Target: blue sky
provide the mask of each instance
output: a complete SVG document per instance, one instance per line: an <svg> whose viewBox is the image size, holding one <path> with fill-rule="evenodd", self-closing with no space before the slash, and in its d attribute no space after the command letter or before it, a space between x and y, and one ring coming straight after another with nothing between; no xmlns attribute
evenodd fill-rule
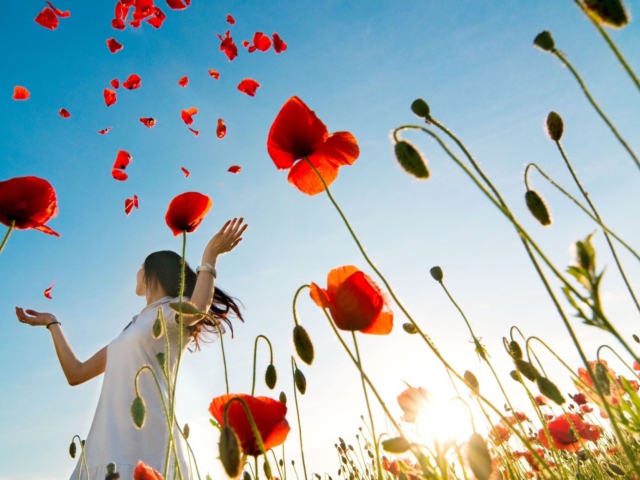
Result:
<svg viewBox="0 0 640 480"><path fill-rule="evenodd" d="M556 59L531 47L534 36L548 29L636 150L639 95L591 24L570 1L509 2L433 1L392 2L208 2L197 0L185 11L169 11L162 29L112 30L113 3L56 2L54 6L72 13L51 32L32 21L45 4L32 1L7 4L0 29L5 67L0 78L0 180L29 174L46 178L57 190L60 214L48 224L63 236L56 238L33 231L15 231L0 259L2 278L0 354L0 423L7 434L0 439L1 479L66 479L76 463L66 452L72 435L86 437L100 392L101 378L73 388L66 384L48 331L19 324L12 311L15 305L55 313L76 355L83 361L111 341L145 304L134 294L135 274L146 255L156 250L181 248L163 221L169 200L186 190L210 194L215 205L199 229L188 237L187 261L196 266L206 242L229 217L243 216L249 225L242 244L219 261L218 285L244 302L246 321L227 344L233 392L250 392L253 338L264 333L274 342L280 379L275 393L259 386L260 394L292 393L287 373L291 353L291 301L298 286L313 281L323 285L330 269L350 263L372 274L325 195L307 197L291 187L266 154L266 135L281 105L294 94L302 98L332 131L350 130L358 140L362 154L353 166L343 168L331 188L370 255L421 325L460 370L472 369L491 392L490 379L478 363L458 315L427 271L441 264L449 288L498 362L507 362L500 342L512 324L545 338L577 366L574 350L513 229L433 142L414 133L406 134L428 158L432 178L418 182L401 171L393 156L390 131L402 124L419 122L408 109L415 97L426 99L434 115L462 138L526 226L560 268L571 260L570 244L594 231L596 226L536 176L532 184L549 200L556 223L545 230L533 221L524 207L522 174L526 163L536 162L575 193L568 171L541 127L548 111L555 110L565 118L565 147L606 222L632 244L640 230L634 218L640 172L593 112L571 76ZM339 435L352 441L365 411L357 374L315 306L305 294L299 304L301 319L314 339L318 359L305 370L309 386L301 404L309 471L335 474L339 464L332 447ZM394 411L404 380L449 398L444 371L418 341L401 330L404 320L396 308L396 326L391 336L362 338L363 362ZM208 424L207 403L225 390L218 343L184 360L178 395L178 418L190 424L201 469L219 475L215 430ZM638 317L613 266L608 268L603 289L609 314L624 335L638 330ZM289 46L285 53L247 53L239 44L257 31L278 32ZM118 90L118 102L107 109L101 93L112 78L124 79L133 72L143 78L140 90ZM633 24L612 35L637 72L638 27ZM132 153L128 181L116 182L109 173L119 149ZM220 51L217 36L230 28L241 53L232 63ZM591 355L608 336L578 324L577 329ZM180 120L180 109L198 106L193 127L201 132L197 139ZM253 98L236 91L239 81L249 76L262 84ZM294 429L287 444L288 458L298 458L293 404L288 417ZM600 266L612 263L600 232L595 239ZM24 103L10 99L14 85L27 86L32 97ZM124 198L138 194L141 206L128 217L123 212ZM214 135L217 118L224 118L229 131L222 141ZM125 48L111 55L104 41L113 35ZM622 251L635 287L640 268ZM148 130L138 118L155 117L158 125ZM41 294L54 279L53 301ZM234 163L243 167L237 176L225 171ZM185 89L176 84L183 74L191 80ZM221 80L213 81L206 70L218 69ZM69 120L58 117L60 107L72 112ZM231 28L224 20L229 12L238 22ZM104 137L95 132L110 125L114 129ZM182 176L181 165L192 171L189 179ZM266 351L259 355L266 368Z"/></svg>

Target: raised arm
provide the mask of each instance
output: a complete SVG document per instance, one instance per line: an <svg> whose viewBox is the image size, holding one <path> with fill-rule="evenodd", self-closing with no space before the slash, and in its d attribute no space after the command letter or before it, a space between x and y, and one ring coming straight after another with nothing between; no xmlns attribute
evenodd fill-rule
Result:
<svg viewBox="0 0 640 480"><path fill-rule="evenodd" d="M107 353L107 347L105 346L85 362L81 362L76 356L66 339L59 323L50 324L57 321L55 316L49 313L43 313L28 309L24 310L16 306L16 315L21 322L33 326L44 326L49 325L47 329L51 332L56 352L63 371L69 385L73 386L81 384L105 372Z"/></svg>

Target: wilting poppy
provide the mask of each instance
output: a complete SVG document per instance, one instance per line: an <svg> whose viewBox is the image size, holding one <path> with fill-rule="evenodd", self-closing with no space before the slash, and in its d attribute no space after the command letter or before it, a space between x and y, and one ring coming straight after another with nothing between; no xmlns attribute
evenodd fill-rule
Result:
<svg viewBox="0 0 640 480"><path fill-rule="evenodd" d="M154 5L154 10L153 14L151 18L147 20L147 23L151 25L155 28L157 29L161 27L163 23L166 18L166 16L159 7L155 6Z"/></svg>
<svg viewBox="0 0 640 480"><path fill-rule="evenodd" d="M118 89L120 85L120 83L118 79L112 79L110 82L110 84L113 88Z"/></svg>
<svg viewBox="0 0 640 480"><path fill-rule="evenodd" d="M311 282L310 296L320 308L328 308L332 318L339 329L372 334L387 334L391 332L393 325L393 316L387 296L368 275L359 270L355 266L347 265L331 270L328 275L326 290Z"/></svg>
<svg viewBox="0 0 640 480"><path fill-rule="evenodd" d="M49 29L54 30L58 27L59 21L53 10L49 8L45 7L37 16L34 21L45 28Z"/></svg>
<svg viewBox="0 0 640 480"><path fill-rule="evenodd" d="M275 52L279 54L287 49L287 45L280 37L277 33L273 33L272 38L273 36L273 45Z"/></svg>
<svg viewBox="0 0 640 480"><path fill-rule="evenodd" d="M133 198L129 199L129 198L125 199L125 212L127 216L129 215L134 207L138 210L138 199L137 195L134 195Z"/></svg>
<svg viewBox="0 0 640 480"><path fill-rule="evenodd" d="M236 174L240 173L241 169L241 167L237 165L236 165L229 167L228 172Z"/></svg>
<svg viewBox="0 0 640 480"><path fill-rule="evenodd" d="M230 31L226 31L224 39L220 34L217 34L221 42L220 49L222 51L224 51L230 62L237 57L237 47L233 41L232 37L230 37Z"/></svg>
<svg viewBox="0 0 640 480"><path fill-rule="evenodd" d="M14 178L0 182L0 223L9 226L13 220L15 229L27 229L32 228L51 235L60 236L45 224L58 213L57 201L55 191L49 182L41 178L32 176Z"/></svg>
<svg viewBox="0 0 640 480"><path fill-rule="evenodd" d="M219 118L217 122L216 132L217 138L221 139L226 136L227 129L226 125L223 119Z"/></svg>
<svg viewBox="0 0 640 480"><path fill-rule="evenodd" d="M209 75L216 80L218 80L220 77L220 75L218 71L213 69L209 69L211 70L208 70Z"/></svg>
<svg viewBox="0 0 640 480"><path fill-rule="evenodd" d="M143 124L149 128L155 127L156 121L155 119L150 117L146 118L147 117L143 117L139 119Z"/></svg>
<svg viewBox="0 0 640 480"><path fill-rule="evenodd" d="M165 218L167 224L175 236L179 235L184 231L189 233L195 231L202 221L212 206L212 201L210 197L197 192L187 192L176 196L170 203Z"/></svg>
<svg viewBox="0 0 640 480"><path fill-rule="evenodd" d="M266 36L261 32L255 32L253 39L253 43L248 45L248 42L243 42L243 46L248 46L248 52L251 53L256 50L260 50L260 51L264 52L268 51L271 46L271 39L267 36Z"/></svg>
<svg viewBox="0 0 640 480"><path fill-rule="evenodd" d="M247 78L242 80L238 86L238 90L250 96L255 96L256 89L261 86L259 83L252 79Z"/></svg>
<svg viewBox="0 0 640 480"><path fill-rule="evenodd" d="M137 465L134 471L133 476L133 480L163 480L162 474L146 464L140 460Z"/></svg>
<svg viewBox="0 0 640 480"><path fill-rule="evenodd" d="M177 0L166 0L167 3L170 8L175 10L179 10L186 9L190 2L189 1Z"/></svg>
<svg viewBox="0 0 640 480"><path fill-rule="evenodd" d="M128 77L126 81L122 83L122 86L127 89L131 90L139 88L141 83L141 79L138 75L134 74L133 74Z"/></svg>
<svg viewBox="0 0 640 480"><path fill-rule="evenodd" d="M209 407L209 412L223 428L227 425L224 421L224 410L228 402L237 397L242 399L246 403L262 439L265 451L281 445L286 440L290 427L285 417L287 410L286 405L277 400L261 396L256 397L244 394L227 394L213 399ZM228 412L228 424L239 438L242 452L247 455L256 456L263 454L254 435L244 407L236 401L230 405Z"/></svg>
<svg viewBox="0 0 640 480"><path fill-rule="evenodd" d="M108 133L112 128L113 127L108 127L104 129L98 131L98 134L104 135Z"/></svg>
<svg viewBox="0 0 640 480"><path fill-rule="evenodd" d="M186 87L187 83L188 85L189 80L187 76L183 76L178 80L178 84L182 87Z"/></svg>
<svg viewBox="0 0 640 480"><path fill-rule="evenodd" d="M19 86L15 86L14 88L14 92L12 98L15 100L26 100L30 98L30 93L25 87Z"/></svg>
<svg viewBox="0 0 640 480"><path fill-rule="evenodd" d="M417 420L419 414L424 410L431 399L428 391L422 387L415 388L415 387L410 386L397 397L397 401L404 414L404 422L413 423Z"/></svg>
<svg viewBox="0 0 640 480"><path fill-rule="evenodd" d="M187 128L197 137L199 135L199 131L196 130L190 127Z"/></svg>
<svg viewBox="0 0 640 480"><path fill-rule="evenodd" d="M189 177L190 173L185 167L181 167L182 172L184 173L185 177Z"/></svg>
<svg viewBox="0 0 640 480"><path fill-rule="evenodd" d="M122 49L123 47L115 38L111 38L106 41L108 48L109 49L111 53L115 53Z"/></svg>
<svg viewBox="0 0 640 480"><path fill-rule="evenodd" d="M233 16L229 14L228 14L226 18L226 20L229 24L233 25L235 24L235 20Z"/></svg>
<svg viewBox="0 0 640 480"><path fill-rule="evenodd" d="M116 103L117 99L116 96L116 92L113 90L106 88L103 93L105 101L106 106L108 107Z"/></svg>
<svg viewBox="0 0 640 480"><path fill-rule="evenodd" d="M295 95L285 103L271 126L267 142L268 153L278 169L290 169L288 181L307 195L316 195L324 190L322 183L307 161L296 161L306 157L320 174L328 187L337 177L340 166L353 164L359 155L359 148L355 138L350 132L335 132L329 136L327 128L315 114L302 100Z"/></svg>
<svg viewBox="0 0 640 480"><path fill-rule="evenodd" d="M71 115L66 109L62 108L59 111L59 115L63 118L69 118Z"/></svg>
<svg viewBox="0 0 640 480"><path fill-rule="evenodd" d="M45 289L44 292L44 296L49 299L52 299L51 292L54 286L55 282L52 282L51 286Z"/></svg>
<svg viewBox="0 0 640 480"><path fill-rule="evenodd" d="M600 431L594 426L582 420L579 415L571 413L565 413L546 424L551 440L547 435L544 429L540 429L538 435L538 439L545 448L550 449L550 442L553 442L556 449L576 452L582 448L580 443L579 436L584 441L597 441L600 436Z"/></svg>
<svg viewBox="0 0 640 480"><path fill-rule="evenodd" d="M194 122L192 116L197 114L199 110L195 107L191 107L191 108L182 110L181 113L182 120L188 125L190 125Z"/></svg>

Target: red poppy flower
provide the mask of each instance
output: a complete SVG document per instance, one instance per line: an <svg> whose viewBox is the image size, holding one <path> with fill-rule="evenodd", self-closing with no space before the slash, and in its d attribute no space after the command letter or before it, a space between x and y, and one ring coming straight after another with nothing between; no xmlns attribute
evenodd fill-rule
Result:
<svg viewBox="0 0 640 480"><path fill-rule="evenodd" d="M256 89L261 86L259 83L252 79L247 78L242 80L238 86L238 90L250 96L255 96Z"/></svg>
<svg viewBox="0 0 640 480"><path fill-rule="evenodd" d="M27 229L32 228L51 235L60 236L45 224L58 213L57 201L55 191L49 182L41 178L32 176L14 178L0 182L0 223L9 226L13 220L15 229Z"/></svg>
<svg viewBox="0 0 640 480"><path fill-rule="evenodd" d="M230 62L237 57L237 47L233 41L232 37L230 37L230 31L226 31L224 39L219 33L217 35L221 42L220 49L222 51L224 51Z"/></svg>
<svg viewBox="0 0 640 480"><path fill-rule="evenodd" d="M493 426L489 433L489 435L494 444L499 445L506 441L510 438L511 434L510 430L505 426L501 423L498 423Z"/></svg>
<svg viewBox="0 0 640 480"><path fill-rule="evenodd" d="M185 177L189 177L190 173L185 167L181 167L182 172L184 173Z"/></svg>
<svg viewBox="0 0 640 480"><path fill-rule="evenodd" d="M218 71L213 69L211 69L207 71L213 79L218 80L220 76L220 75Z"/></svg>
<svg viewBox="0 0 640 480"><path fill-rule="evenodd" d="M226 125L223 119L219 118L217 124L216 130L216 134L219 139L221 139L226 136L227 129Z"/></svg>
<svg viewBox="0 0 640 480"><path fill-rule="evenodd" d="M186 87L189 81L187 76L183 76L178 80L178 84L182 87Z"/></svg>
<svg viewBox="0 0 640 480"><path fill-rule="evenodd" d="M133 480L163 480L162 474L154 469L143 462L139 461L134 471L133 476Z"/></svg>
<svg viewBox="0 0 640 480"><path fill-rule="evenodd" d="M422 387L415 388L415 387L410 386L397 397L397 401L404 414L404 421L410 423L414 423L417 419L419 415L426 407L430 400L430 394Z"/></svg>
<svg viewBox="0 0 640 480"><path fill-rule="evenodd" d="M19 86L15 86L14 88L14 92L12 98L15 100L26 100L30 98L30 93L25 87Z"/></svg>
<svg viewBox="0 0 640 480"><path fill-rule="evenodd" d="M550 449L550 442L553 442L556 449L576 452L582 448L578 436L585 441L597 441L600 436L599 430L593 425L587 423L582 420L579 415L571 413L566 413L547 423L547 428L549 431L550 439L546 434L544 429L540 429L538 435L538 439L545 448Z"/></svg>
<svg viewBox="0 0 640 480"><path fill-rule="evenodd" d="M575 403L579 405L583 405L587 403L587 401L586 396L582 393L577 393L570 397L574 400Z"/></svg>
<svg viewBox="0 0 640 480"><path fill-rule="evenodd" d="M50 1L46 1L47 4L55 14L58 17L63 18L67 18L71 15L69 11L64 11L64 12L54 7Z"/></svg>
<svg viewBox="0 0 640 480"><path fill-rule="evenodd" d="M534 398L537 405L540 406L545 406L547 405L547 401L545 397L541 395L539 395Z"/></svg>
<svg viewBox="0 0 640 480"><path fill-rule="evenodd" d="M586 404L582 404L584 405L580 405L580 408L583 413L591 413L593 412L593 408Z"/></svg>
<svg viewBox="0 0 640 480"><path fill-rule="evenodd" d="M331 270L328 275L326 290L318 287L315 283L311 283L310 296L319 307L329 309L331 316L337 327L343 330L358 331L371 334L387 334L391 332L393 325L393 313L390 308L390 303L386 295L369 276L359 270L355 266L347 265Z"/></svg>
<svg viewBox="0 0 640 480"><path fill-rule="evenodd" d="M166 0L167 3L170 8L176 10L181 10L186 9L189 4L189 2L184 2L184 4L182 0Z"/></svg>
<svg viewBox="0 0 640 480"><path fill-rule="evenodd" d="M637 371L639 371L640 369L640 364L636 359L633 363L633 369Z"/></svg>
<svg viewBox="0 0 640 480"><path fill-rule="evenodd" d="M116 103L117 99L116 96L116 92L113 90L106 88L103 93L105 101L106 106L108 107Z"/></svg>
<svg viewBox="0 0 640 480"><path fill-rule="evenodd" d="M271 39L267 36L266 36L261 32L255 32L253 39L253 44L246 44L243 42L243 46L248 46L249 53L251 53L257 49L263 52L268 51L271 46Z"/></svg>
<svg viewBox="0 0 640 480"><path fill-rule="evenodd" d="M139 88L141 83L141 78L137 75L132 73L122 85L123 87L128 89L131 90Z"/></svg>
<svg viewBox="0 0 640 480"><path fill-rule="evenodd" d="M106 41L108 48L109 49L111 53L115 53L122 49L123 47L115 38L111 38Z"/></svg>
<svg viewBox="0 0 640 480"><path fill-rule="evenodd" d="M118 79L112 79L110 82L110 84L113 88L118 89L120 85L120 83Z"/></svg>
<svg viewBox="0 0 640 480"><path fill-rule="evenodd" d="M37 16L34 21L45 28L49 29L54 30L58 27L59 22L58 18L53 10L49 8L45 7Z"/></svg>
<svg viewBox="0 0 640 480"><path fill-rule="evenodd" d="M196 192L187 192L177 196L170 202L165 218L167 224L175 236L179 235L184 231L189 233L195 231L202 221L212 206L212 201L210 197Z"/></svg>
<svg viewBox="0 0 640 480"><path fill-rule="evenodd" d="M227 394L213 399L209 407L209 412L222 427L226 426L224 419L225 406L233 398L240 397L247 405L262 440L266 451L284 443L290 430L290 426L285 418L287 410L286 405L274 399L261 396L256 397L244 394ZM247 455L257 456L262 454L243 406L236 400L228 409L228 425L234 430L240 441L242 452Z"/></svg>
<svg viewBox="0 0 640 480"><path fill-rule="evenodd" d="M226 20L229 24L233 25L235 24L235 20L233 16L229 14L228 14L226 18Z"/></svg>
<svg viewBox="0 0 640 480"><path fill-rule="evenodd" d="M273 36L273 46L276 53L278 54L286 50L287 49L287 45L280 37L277 33L273 33L272 38Z"/></svg>
<svg viewBox="0 0 640 480"><path fill-rule="evenodd" d="M311 196L322 192L324 188L319 178L306 161L295 162L306 157L318 171L328 187L337 177L340 166L353 164L359 155L359 148L355 138L350 132L335 132L329 136L327 128L300 98L293 96L285 103L271 126L267 143L268 152L278 169L290 169L288 181L304 193Z"/></svg>
<svg viewBox="0 0 640 480"><path fill-rule="evenodd" d="M134 195L133 198L129 199L129 198L125 199L125 212L127 216L129 215L134 207L138 210L138 199L137 195Z"/></svg>
<svg viewBox="0 0 640 480"><path fill-rule="evenodd" d="M45 289L44 292L44 296L49 299L52 299L51 292L54 286L55 282L52 282L51 286Z"/></svg>
<svg viewBox="0 0 640 480"><path fill-rule="evenodd" d="M199 110L195 107L190 107L192 108L186 109L181 111L181 116L183 120L187 125L191 125L193 123L193 119L192 116L197 114Z"/></svg>
<svg viewBox="0 0 640 480"><path fill-rule="evenodd" d="M154 10L153 14L151 18L147 20L147 23L153 26L154 28L159 29L162 25L164 21L166 18L166 16L159 7L155 6L154 5Z"/></svg>
<svg viewBox="0 0 640 480"><path fill-rule="evenodd" d="M147 117L143 117L139 119L143 124L149 128L155 127L156 121L155 119L150 117L146 118Z"/></svg>
<svg viewBox="0 0 640 480"><path fill-rule="evenodd" d="M66 109L62 108L59 111L59 115L63 118L69 118L71 115Z"/></svg>
<svg viewBox="0 0 640 480"><path fill-rule="evenodd" d="M241 167L237 165L236 165L229 167L228 172L236 174L240 173L241 169Z"/></svg>
<svg viewBox="0 0 640 480"><path fill-rule="evenodd" d="M112 128L113 127L108 127L104 129L98 131L98 134L104 135L108 133Z"/></svg>
<svg viewBox="0 0 640 480"><path fill-rule="evenodd" d="M188 127L189 130L197 137L199 135L199 131L192 129L194 128Z"/></svg>

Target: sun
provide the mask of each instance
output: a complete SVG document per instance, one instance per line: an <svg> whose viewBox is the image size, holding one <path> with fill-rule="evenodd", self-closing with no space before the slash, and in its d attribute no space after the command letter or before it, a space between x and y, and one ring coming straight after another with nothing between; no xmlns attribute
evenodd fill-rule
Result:
<svg viewBox="0 0 640 480"><path fill-rule="evenodd" d="M433 398L430 402L425 403L417 419L416 426L417 435L421 441L428 441L434 443L445 443L466 441L473 432L473 428L468 407L458 398L448 400Z"/></svg>

